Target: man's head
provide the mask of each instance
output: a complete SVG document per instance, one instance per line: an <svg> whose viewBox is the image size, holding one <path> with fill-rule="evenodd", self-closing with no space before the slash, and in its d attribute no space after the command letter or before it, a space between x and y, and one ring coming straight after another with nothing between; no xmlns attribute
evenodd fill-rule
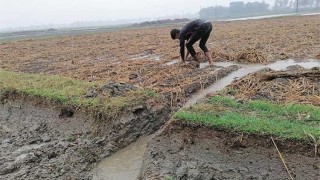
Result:
<svg viewBox="0 0 320 180"><path fill-rule="evenodd" d="M179 39L180 34L180 30L178 29L172 29L170 33L171 34L171 38L174 39Z"/></svg>

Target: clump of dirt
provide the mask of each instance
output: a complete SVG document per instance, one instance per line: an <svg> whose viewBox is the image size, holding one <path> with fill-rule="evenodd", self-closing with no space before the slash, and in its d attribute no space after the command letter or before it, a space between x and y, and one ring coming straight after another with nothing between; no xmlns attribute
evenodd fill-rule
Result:
<svg viewBox="0 0 320 180"><path fill-rule="evenodd" d="M227 87L228 91L233 93L237 98L242 99L254 99L269 100L277 102L294 103L299 103L312 104L318 106L320 105L320 73L319 68L315 67L310 70L307 70L300 66L290 66L288 71L275 71L259 72L251 74L243 78L237 80L232 84Z"/></svg>
<svg viewBox="0 0 320 180"><path fill-rule="evenodd" d="M126 92L139 89L139 87L128 83L124 83L108 82L108 83L104 85L100 88L92 89L84 96L87 98L94 98L98 96L99 94L102 95L102 94L109 95L112 97L115 97L124 95Z"/></svg>
<svg viewBox="0 0 320 180"><path fill-rule="evenodd" d="M109 83L105 85L101 88L102 92L104 92L108 93L113 97L120 96L124 94L126 92L133 90L137 90L138 88L139 87L129 84L125 83L121 83L109 82Z"/></svg>
<svg viewBox="0 0 320 180"><path fill-rule="evenodd" d="M286 179L289 177L270 138L266 139L253 135L252 136L240 134L233 132L226 132L179 122L173 122L149 142L148 148L144 158L144 162L139 179L162 179L166 177L172 177L178 179L259 179ZM307 177L311 179L317 179L320 174L320 157L311 157L313 147L310 145L303 145L298 142L286 143L286 144L276 141L278 147L284 157L291 174L296 179L304 179Z"/></svg>

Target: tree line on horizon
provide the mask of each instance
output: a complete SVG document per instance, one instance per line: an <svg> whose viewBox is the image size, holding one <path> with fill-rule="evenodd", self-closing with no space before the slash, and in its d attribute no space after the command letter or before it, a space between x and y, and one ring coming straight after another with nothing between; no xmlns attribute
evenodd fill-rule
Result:
<svg viewBox="0 0 320 180"><path fill-rule="evenodd" d="M259 1L249 2L246 3L242 1L232 2L227 6L212 6L201 9L199 13L200 18L212 19L213 18L243 17L257 15L271 14L284 13L296 12L299 10L301 11L320 10L320 0L276 0L272 6L264 1L260 2Z"/></svg>

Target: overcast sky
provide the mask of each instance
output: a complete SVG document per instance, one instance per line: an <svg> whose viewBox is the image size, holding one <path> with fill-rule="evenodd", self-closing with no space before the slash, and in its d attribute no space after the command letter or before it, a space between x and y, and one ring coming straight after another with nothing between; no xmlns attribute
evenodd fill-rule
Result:
<svg viewBox="0 0 320 180"><path fill-rule="evenodd" d="M153 18L161 16L174 15L178 15L190 13L195 13L199 11L201 7L211 6L216 4L221 5L228 5L230 1L236 1L234 0L0 0L0 29L8 28L23 27L34 25L51 24L66 24L78 21L110 20L146 18ZM266 0L270 2L274 0Z"/></svg>

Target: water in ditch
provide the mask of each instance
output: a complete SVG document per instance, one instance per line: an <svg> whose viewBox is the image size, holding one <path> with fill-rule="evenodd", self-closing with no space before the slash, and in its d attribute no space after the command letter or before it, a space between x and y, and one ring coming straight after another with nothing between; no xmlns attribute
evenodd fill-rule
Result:
<svg viewBox="0 0 320 180"><path fill-rule="evenodd" d="M121 150L111 156L100 162L94 171L93 179L100 180L100 179L113 180L133 180L137 179L139 173L143 162L143 156L145 151L147 147L147 143L152 136L141 138L141 139ZM219 80L218 81L202 91L197 93L190 98L186 103L184 107L189 107L205 97L207 94L219 91L221 90L233 82L234 79L243 77L249 74L260 70L264 68L270 68L277 71L281 70L285 70L288 66L299 65L307 69L314 67L320 67L320 61L314 60L310 60L302 62L297 62L293 60L289 59L265 65L261 64L239 64L231 62L218 62L213 65L224 67L227 67L231 65L237 65L241 67L240 69ZM207 66L205 63L200 66L203 68Z"/></svg>
<svg viewBox="0 0 320 180"><path fill-rule="evenodd" d="M93 180L132 180L137 179L143 162L143 156L146 149L148 141L151 139L151 136L140 138L140 139L132 144L121 150L120 150L111 156L101 161L98 165L93 172Z"/></svg>

